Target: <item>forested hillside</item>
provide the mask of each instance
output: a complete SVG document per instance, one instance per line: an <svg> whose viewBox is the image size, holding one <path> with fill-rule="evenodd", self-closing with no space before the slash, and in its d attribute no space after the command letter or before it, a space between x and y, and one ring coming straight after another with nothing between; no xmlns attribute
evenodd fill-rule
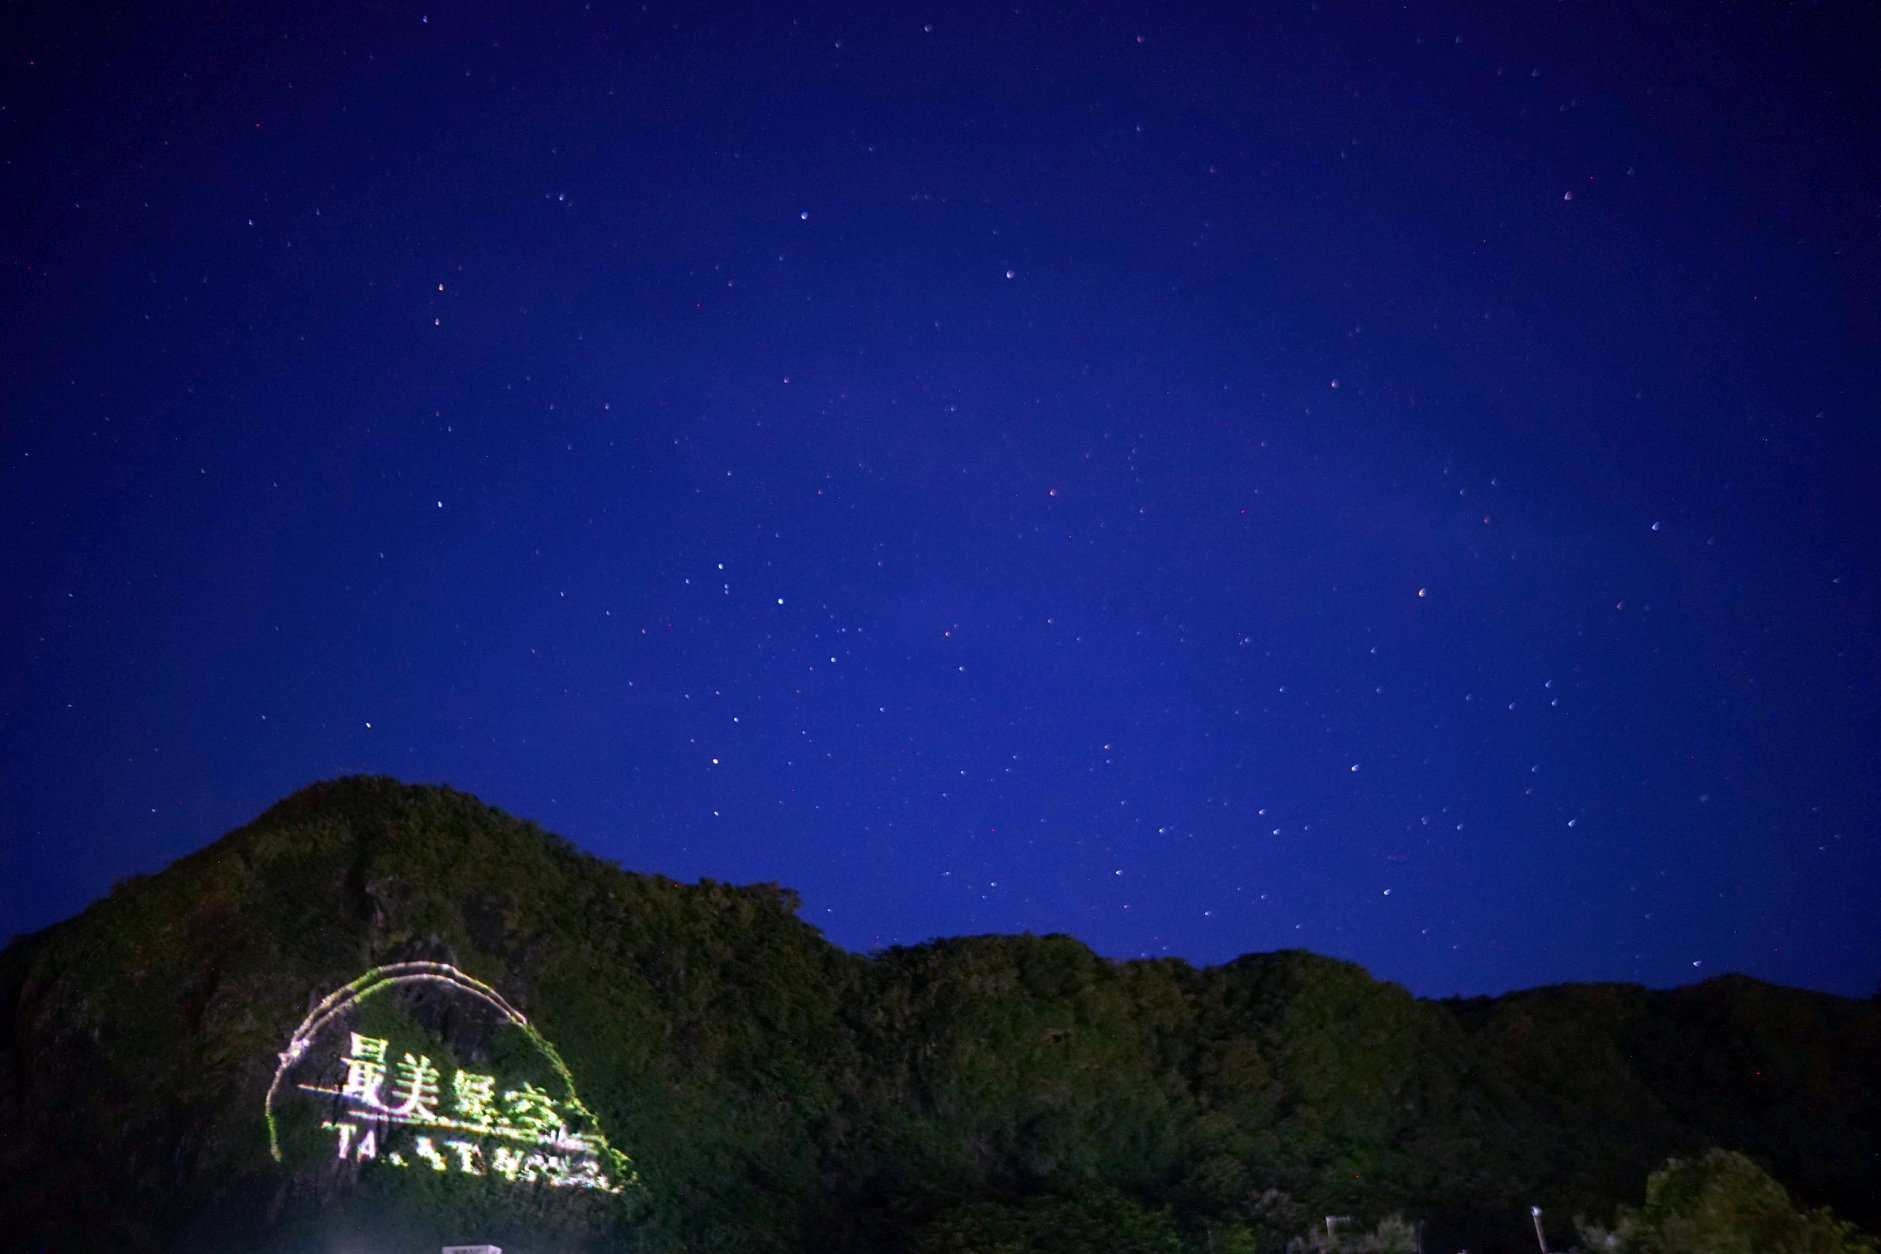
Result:
<svg viewBox="0 0 1881 1254"><path fill-rule="evenodd" d="M1873 1229L1881 1213L1881 1006L1727 977L1668 992L1621 985L1563 986L1465 1002L1423 1002L1349 964L1290 950L1200 970L1176 960L1111 963L1067 936L974 936L857 957L827 944L777 886L687 885L619 869L461 793L362 776L311 786L166 871L125 884L75 919L15 942L0 954L0 1223L8 1249L330 1249L345 1241L497 1240L507 1250L919 1251L1015 1249L1276 1250L1335 1213L1365 1228L1394 1213L1423 1224L1425 1250L1533 1248L1529 1205L1541 1205L1567 1244L1574 1214L1606 1223L1668 1156L1721 1147L1750 1154L1796 1195ZM586 1105L638 1177L616 1195L519 1186L349 1161L346 1172L311 1172L272 1158L262 1106L291 1036L318 999L384 963L445 962L499 991L560 1054Z"/></svg>

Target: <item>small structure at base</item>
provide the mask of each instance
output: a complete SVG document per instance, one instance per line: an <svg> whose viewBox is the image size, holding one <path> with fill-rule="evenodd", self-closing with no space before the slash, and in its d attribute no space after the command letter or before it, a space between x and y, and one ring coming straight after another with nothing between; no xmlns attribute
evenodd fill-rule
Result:
<svg viewBox="0 0 1881 1254"><path fill-rule="evenodd" d="M457 1245L442 1247L442 1254L502 1254L500 1248L492 1245L479 1244L477 1245Z"/></svg>

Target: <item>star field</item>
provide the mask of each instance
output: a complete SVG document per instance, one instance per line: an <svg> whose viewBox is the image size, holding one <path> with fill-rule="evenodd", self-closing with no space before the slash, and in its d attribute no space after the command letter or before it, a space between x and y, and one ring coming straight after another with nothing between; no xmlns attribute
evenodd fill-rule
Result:
<svg viewBox="0 0 1881 1254"><path fill-rule="evenodd" d="M251 6L208 21L164 5L114 15L36 4L6 14L5 407L0 449L8 607L0 616L0 934L43 928L319 778L364 771L460 787L638 871L795 886L807 920L854 950L978 931L1070 931L1105 954L1209 961L1294 945L1352 959L1427 996L1572 980L1688 981L1727 971L1867 997L1881 973L1876 581L1877 349L1874 80L1853 10L1429 6L864 6L715 8L592 2L513 10Z"/></svg>

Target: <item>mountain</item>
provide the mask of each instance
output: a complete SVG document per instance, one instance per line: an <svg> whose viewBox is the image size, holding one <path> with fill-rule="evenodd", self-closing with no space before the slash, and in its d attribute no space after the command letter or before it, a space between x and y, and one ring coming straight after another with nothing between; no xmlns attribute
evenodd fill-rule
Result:
<svg viewBox="0 0 1881 1254"><path fill-rule="evenodd" d="M1727 976L1677 990L1574 984L1467 1001L1423 1002L1351 964L1290 950L1200 970L1176 959L1112 963L1067 936L982 936L853 956L823 941L787 890L635 875L452 789L356 776L310 786L199 852L0 952L0 1247L56 1250L413 1249L488 1239L511 1251L1277 1250L1331 1213L1368 1225L1393 1212L1423 1221L1427 1250L1531 1248L1530 1204L1542 1205L1560 1245L1575 1214L1606 1220L1668 1156L1718 1146L1751 1154L1808 1205L1826 1204L1872 1230L1881 1217L1881 1006Z"/></svg>

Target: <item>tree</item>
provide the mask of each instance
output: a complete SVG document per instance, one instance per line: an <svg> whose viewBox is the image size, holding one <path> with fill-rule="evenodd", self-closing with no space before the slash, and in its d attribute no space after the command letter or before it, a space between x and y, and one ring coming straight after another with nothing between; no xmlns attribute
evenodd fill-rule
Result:
<svg viewBox="0 0 1881 1254"><path fill-rule="evenodd" d="M1645 1203L1637 1210L1622 1207L1610 1246L1623 1254L1881 1254L1875 1242L1825 1208L1805 1211L1796 1207L1783 1187L1745 1155L1715 1148L1698 1159L1673 1159L1649 1178Z"/></svg>
<svg viewBox="0 0 1881 1254"><path fill-rule="evenodd" d="M914 1254L1112 1254L1180 1254L1181 1242L1167 1216L1117 1192L1090 1189L1073 1197L1038 1196L1025 1199L973 1200L952 1208L915 1233L908 1247Z"/></svg>
<svg viewBox="0 0 1881 1254"><path fill-rule="evenodd" d="M1417 1227L1397 1214L1384 1218L1371 1233L1341 1233L1331 1228L1323 1230L1316 1227L1287 1243L1288 1254L1414 1254L1418 1247Z"/></svg>

